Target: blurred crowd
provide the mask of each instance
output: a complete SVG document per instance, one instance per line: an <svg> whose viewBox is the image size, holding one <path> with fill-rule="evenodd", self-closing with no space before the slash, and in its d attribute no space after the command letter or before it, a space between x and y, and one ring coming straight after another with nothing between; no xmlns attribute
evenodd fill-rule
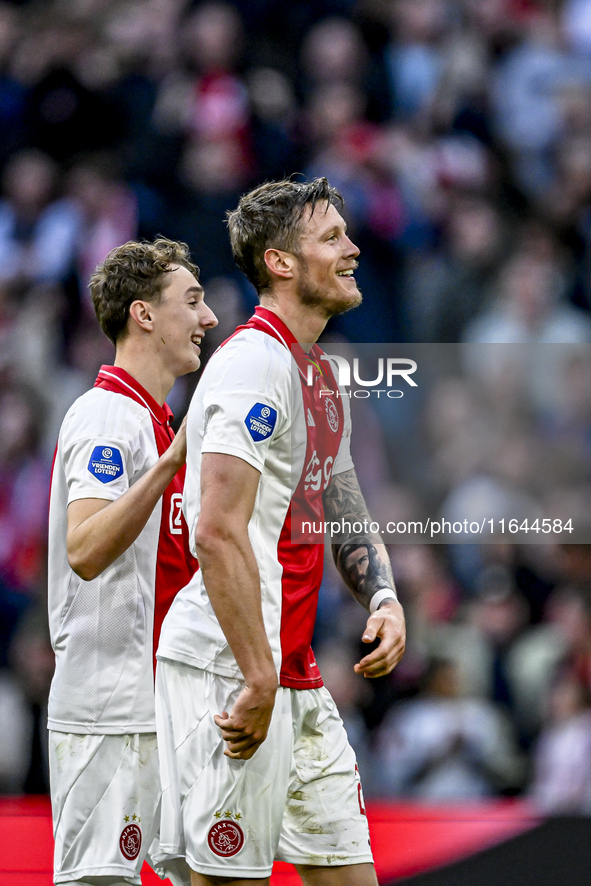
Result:
<svg viewBox="0 0 591 886"><path fill-rule="evenodd" d="M485 487L537 495L565 513L590 514L591 490L591 247L591 0L204 0L0 0L0 715L0 792L46 792L45 707L53 661L45 617L47 496L53 451L63 413L114 354L91 313L87 277L111 248L129 239L163 235L188 242L220 325L206 338L205 358L251 311L256 297L232 261L224 218L247 188L269 178L324 175L343 192L349 232L362 251L357 278L366 298L362 307L331 322L327 339L340 342L463 343L474 349L476 369L445 379L421 405L422 448L408 446L406 408L366 408L353 440L356 465L371 510L388 516L436 507L461 508L459 501ZM359 655L364 613L346 594L328 559L315 640L319 662L356 748L368 796L449 801L490 796L530 796L546 811L591 813L591 544L391 545L393 569L408 616L409 650L392 676L375 681L357 680L350 669ZM489 376L492 425L480 421L479 346L491 343L578 346L553 397L523 401L509 374ZM197 378L178 381L168 401L180 421Z"/></svg>

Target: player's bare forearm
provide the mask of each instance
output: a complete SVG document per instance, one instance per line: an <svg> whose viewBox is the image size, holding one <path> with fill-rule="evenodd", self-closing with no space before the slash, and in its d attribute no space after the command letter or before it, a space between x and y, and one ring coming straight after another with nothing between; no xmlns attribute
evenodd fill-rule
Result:
<svg viewBox="0 0 591 886"><path fill-rule="evenodd" d="M225 537L206 537L202 534L197 536L197 552L208 595L221 627L244 677L246 685L230 711L221 711L214 718L226 744L225 755L237 759L249 759L266 738L270 724L278 682L277 675L263 621L258 570L247 533L235 532L232 526L226 526Z"/></svg>
<svg viewBox="0 0 591 886"><path fill-rule="evenodd" d="M276 685L277 680L275 667L263 620L258 569L247 532L241 533L227 522L222 533L205 534L202 527L197 529L197 554L207 593L219 623L246 682L251 688L264 690L269 683Z"/></svg>
<svg viewBox="0 0 591 886"><path fill-rule="evenodd" d="M263 619L259 572L248 532L248 524L251 517L260 475L252 466L236 457L205 452L202 461L201 486L201 510L196 532L197 553L207 593L218 620L247 685L229 712L221 712L215 719L227 744L226 756L248 760L265 738L269 728L278 682L276 670Z"/></svg>
<svg viewBox="0 0 591 886"><path fill-rule="evenodd" d="M396 597L395 587L391 566L387 551L379 535L368 531L352 532L348 530L349 525L356 529L360 527L368 528L371 521L354 469L336 475L332 479L324 495L325 519L334 524L338 524L347 531L332 536L332 550L335 563L342 578L357 600L368 610L375 593L385 588L391 589L391 596Z"/></svg>
<svg viewBox="0 0 591 886"><path fill-rule="evenodd" d="M338 524L343 531L332 536L332 551L336 566L344 582L358 601L371 612L362 639L367 644L379 639L381 644L354 667L356 671L370 677L382 676L390 672L402 657L405 646L405 623L403 609L398 601L388 552L379 535L368 530L371 520L354 470L334 475L324 495L325 519L333 525Z"/></svg>
<svg viewBox="0 0 591 886"><path fill-rule="evenodd" d="M146 525L157 503L167 487L185 461L186 452L185 422L169 448L149 470L121 496L113 501L101 499L83 499L71 502L68 508L67 549L69 563L74 572L87 581L94 579L124 553L136 540Z"/></svg>

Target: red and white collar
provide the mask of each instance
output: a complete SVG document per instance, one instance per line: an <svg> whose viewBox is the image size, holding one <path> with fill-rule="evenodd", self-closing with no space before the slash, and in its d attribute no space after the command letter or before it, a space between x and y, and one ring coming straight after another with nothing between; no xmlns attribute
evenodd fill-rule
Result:
<svg viewBox="0 0 591 886"><path fill-rule="evenodd" d="M122 394L129 397L149 410L154 420L161 425L169 425L174 415L167 403L160 405L131 374L119 367L103 365L98 374L94 386Z"/></svg>

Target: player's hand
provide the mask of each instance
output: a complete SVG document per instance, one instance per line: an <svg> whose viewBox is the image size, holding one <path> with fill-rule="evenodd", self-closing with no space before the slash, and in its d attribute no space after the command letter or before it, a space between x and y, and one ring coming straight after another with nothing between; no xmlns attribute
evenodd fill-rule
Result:
<svg viewBox="0 0 591 886"><path fill-rule="evenodd" d="M276 690L276 685L272 689L264 690L254 690L247 686L240 693L229 714L225 711L220 715L214 715L214 721L220 729L222 736L227 745L224 751L225 755L234 759L250 759L267 736L274 705Z"/></svg>
<svg viewBox="0 0 591 886"><path fill-rule="evenodd" d="M185 463L187 450L186 430L187 416L185 416L170 446L166 452L164 457L168 457L176 466L178 471Z"/></svg>
<svg viewBox="0 0 591 886"><path fill-rule="evenodd" d="M377 638L381 642L373 651L363 658L354 667L355 672L373 678L389 674L402 658L405 649L406 633L404 613L401 604L396 600L391 600L383 605L368 618L367 624L361 640L366 643L373 643Z"/></svg>

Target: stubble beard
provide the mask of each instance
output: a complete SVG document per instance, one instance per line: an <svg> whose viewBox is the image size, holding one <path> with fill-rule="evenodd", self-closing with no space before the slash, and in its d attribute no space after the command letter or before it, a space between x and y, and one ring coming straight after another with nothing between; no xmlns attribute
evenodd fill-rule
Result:
<svg viewBox="0 0 591 886"><path fill-rule="evenodd" d="M359 289L357 289L357 296L354 300L348 299L335 299L331 301L327 301L326 297L321 290L310 286L307 273L304 272L298 284L297 293L297 297L302 305L314 311L327 320L334 316L347 312L359 306L362 302L362 295Z"/></svg>

